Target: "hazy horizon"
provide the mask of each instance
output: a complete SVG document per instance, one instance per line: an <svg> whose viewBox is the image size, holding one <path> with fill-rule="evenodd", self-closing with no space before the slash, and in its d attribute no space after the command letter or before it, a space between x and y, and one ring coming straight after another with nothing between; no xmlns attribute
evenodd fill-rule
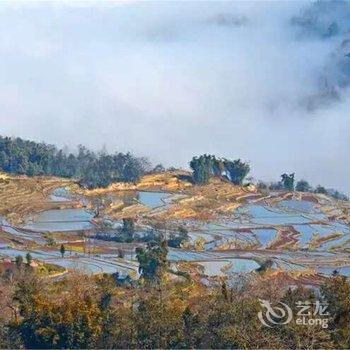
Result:
<svg viewBox="0 0 350 350"><path fill-rule="evenodd" d="M297 179L304 178L314 185L320 184L350 193L350 185L346 178L350 173L346 155L350 145L349 130L350 95L348 89L350 73L348 31L350 27L350 3L333 1L331 9L308 2L158 2L154 1L86 2L2 2L0 9L1 22L0 49L2 60L0 79L1 135L14 136L73 148L80 143L97 150L105 146L108 151L130 151L149 158L154 163L186 167L192 156L207 153L229 158L240 158L251 163L253 176L258 179L277 181L282 172L295 172Z"/></svg>

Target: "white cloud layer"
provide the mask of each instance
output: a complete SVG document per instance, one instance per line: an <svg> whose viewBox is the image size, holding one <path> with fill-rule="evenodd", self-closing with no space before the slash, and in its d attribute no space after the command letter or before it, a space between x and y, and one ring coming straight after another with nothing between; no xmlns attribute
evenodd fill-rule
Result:
<svg viewBox="0 0 350 350"><path fill-rule="evenodd" d="M255 176L266 180L277 179L282 172L296 172L297 178L306 178L315 185L320 183L328 187L336 187L350 194L348 154L350 144L349 131L350 96L346 88L339 89L337 101L322 100L322 80L332 63L332 54L344 38L339 36L323 39L316 36L300 36L297 28L289 20L311 4L300 2L158 2L105 3L89 2L72 5L67 3L6 3L0 10L0 53L2 63L0 67L0 134L16 136L73 147L81 142L97 150L105 144L108 150L129 150L167 165L186 166L191 156L205 152L233 158L239 157L250 162ZM315 98L314 109L307 108L306 101Z"/></svg>

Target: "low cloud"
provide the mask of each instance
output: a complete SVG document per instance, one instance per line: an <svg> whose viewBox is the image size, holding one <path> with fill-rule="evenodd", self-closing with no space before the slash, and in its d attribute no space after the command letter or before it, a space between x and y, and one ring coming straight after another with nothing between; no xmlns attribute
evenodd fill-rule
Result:
<svg viewBox="0 0 350 350"><path fill-rule="evenodd" d="M350 145L349 100L347 66L346 22L343 8L327 21L319 14L322 31L339 17L338 32L333 35L317 35L320 24L308 26L303 21L315 5L301 2L126 2L121 5L107 6L89 2L79 6L41 3L29 5L9 3L0 10L0 52L2 59L0 70L1 133L54 143L71 147L81 143L98 150L105 144L108 150L130 150L167 165L186 166L192 155L207 152L229 157L240 157L251 162L256 178L277 179L282 172L296 172L297 177L350 192L347 176L350 172L346 153Z"/></svg>

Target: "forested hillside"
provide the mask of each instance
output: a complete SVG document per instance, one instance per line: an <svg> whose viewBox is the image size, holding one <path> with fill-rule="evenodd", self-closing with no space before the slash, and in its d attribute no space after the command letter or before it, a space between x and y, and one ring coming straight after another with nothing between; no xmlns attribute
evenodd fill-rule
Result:
<svg viewBox="0 0 350 350"><path fill-rule="evenodd" d="M186 279L171 282L157 273L162 281L154 284L117 283L112 275L88 276L75 274L58 281L40 278L32 267L18 258L12 268L0 276L2 314L0 318L0 349L7 349L197 349L349 349L350 340L348 327L349 321L349 301L350 283L344 278L336 274L326 280L317 292L301 287L290 289L279 288L268 279L264 281L259 274L249 280L239 279L232 289L224 283L207 289L197 283ZM320 297L322 305L327 304L329 312L333 315L328 328L324 328L319 324L298 324L294 319L289 323L283 323L266 328L259 320L257 315L261 309L258 298L267 298L275 303L281 302L292 306L295 314L299 311L296 300L311 306Z"/></svg>
<svg viewBox="0 0 350 350"><path fill-rule="evenodd" d="M148 163L146 159L136 157L129 153L123 153L117 152L113 154L107 154L106 152L96 153L89 150L83 146L79 146L78 151L76 154L66 152L51 145L29 141L18 138L0 137L0 170L14 174L34 176L35 175L50 175L70 178L74 177L78 179L83 186L91 188L94 187L104 187L113 182L121 181L128 182L136 181L146 170Z"/></svg>

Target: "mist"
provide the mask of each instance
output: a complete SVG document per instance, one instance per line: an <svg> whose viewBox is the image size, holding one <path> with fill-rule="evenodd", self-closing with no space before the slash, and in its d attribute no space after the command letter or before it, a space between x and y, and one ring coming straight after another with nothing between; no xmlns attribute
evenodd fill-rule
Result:
<svg viewBox="0 0 350 350"><path fill-rule="evenodd" d="M297 179L305 178L315 185L320 184L350 193L348 152L350 144L350 99L346 41L350 14L350 4L331 1L326 9L309 2L123 2L3 3L0 10L0 51L2 62L0 69L0 133L73 148L80 143L97 150L105 146L110 151L131 151L139 155L148 156L153 163L186 167L193 154L211 153L229 158L240 158L251 163L254 178L277 181L282 172L295 172Z"/></svg>

